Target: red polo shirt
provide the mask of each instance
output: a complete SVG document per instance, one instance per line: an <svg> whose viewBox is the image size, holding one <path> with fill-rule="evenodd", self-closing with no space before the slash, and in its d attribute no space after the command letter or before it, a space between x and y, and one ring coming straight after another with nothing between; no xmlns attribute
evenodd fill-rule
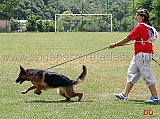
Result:
<svg viewBox="0 0 160 119"><path fill-rule="evenodd" d="M148 28L143 24L137 24L131 32L129 33L127 37L132 40L135 40L134 47L134 54L136 54L140 52L148 53L152 54L154 53L152 48L153 46L151 45L153 44L146 41L149 39ZM147 22L144 23L148 24Z"/></svg>

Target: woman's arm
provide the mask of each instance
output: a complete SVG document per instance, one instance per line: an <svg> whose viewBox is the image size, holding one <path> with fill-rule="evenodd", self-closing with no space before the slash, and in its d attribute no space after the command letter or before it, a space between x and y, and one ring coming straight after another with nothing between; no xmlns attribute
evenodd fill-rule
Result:
<svg viewBox="0 0 160 119"><path fill-rule="evenodd" d="M108 48L112 48L111 49L116 47L119 46L124 45L124 44L129 42L130 41L132 40L127 37L126 37L121 40L115 43L111 43L108 47Z"/></svg>

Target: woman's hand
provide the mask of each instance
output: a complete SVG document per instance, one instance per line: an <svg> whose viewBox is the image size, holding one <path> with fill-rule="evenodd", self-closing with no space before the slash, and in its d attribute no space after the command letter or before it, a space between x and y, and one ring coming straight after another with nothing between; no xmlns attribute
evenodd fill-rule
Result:
<svg viewBox="0 0 160 119"><path fill-rule="evenodd" d="M111 49L116 47L116 43L111 43L108 47L108 49Z"/></svg>
<svg viewBox="0 0 160 119"><path fill-rule="evenodd" d="M130 41L132 40L127 37L126 37L121 40L115 43L111 43L108 47L108 49L110 49L115 48L115 47L124 45L124 44L129 42Z"/></svg>

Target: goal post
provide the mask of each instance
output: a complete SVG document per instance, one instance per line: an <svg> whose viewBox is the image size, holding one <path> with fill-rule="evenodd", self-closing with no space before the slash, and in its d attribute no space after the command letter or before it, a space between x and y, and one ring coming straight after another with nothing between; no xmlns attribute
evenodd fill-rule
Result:
<svg viewBox="0 0 160 119"><path fill-rule="evenodd" d="M92 24L93 25L95 25L95 28L98 26L104 27L105 30L107 28L106 32L107 31L113 32L111 31L113 31L112 26L113 28L112 19L112 14L55 14L55 32L59 31L58 28L59 25L59 28L61 23L61 28L64 24L67 24L68 26L68 30L66 31L70 31L74 30L72 29L73 25L75 29L75 27L80 27L80 22L81 24L82 29L83 27L83 25L87 24L89 25L85 27L87 27ZM63 19L65 22L62 23L63 22L58 22L59 19ZM93 17L94 18L89 18L89 17ZM94 29L93 27L92 29ZM92 20L94 21L91 21Z"/></svg>

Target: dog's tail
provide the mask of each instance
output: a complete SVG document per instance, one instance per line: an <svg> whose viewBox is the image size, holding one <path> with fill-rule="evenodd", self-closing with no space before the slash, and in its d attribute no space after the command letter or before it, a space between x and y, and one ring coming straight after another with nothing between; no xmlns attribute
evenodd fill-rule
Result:
<svg viewBox="0 0 160 119"><path fill-rule="evenodd" d="M77 84L82 83L85 79L88 73L88 70L86 66L84 64L82 68L83 70L79 77L75 80L75 84Z"/></svg>

